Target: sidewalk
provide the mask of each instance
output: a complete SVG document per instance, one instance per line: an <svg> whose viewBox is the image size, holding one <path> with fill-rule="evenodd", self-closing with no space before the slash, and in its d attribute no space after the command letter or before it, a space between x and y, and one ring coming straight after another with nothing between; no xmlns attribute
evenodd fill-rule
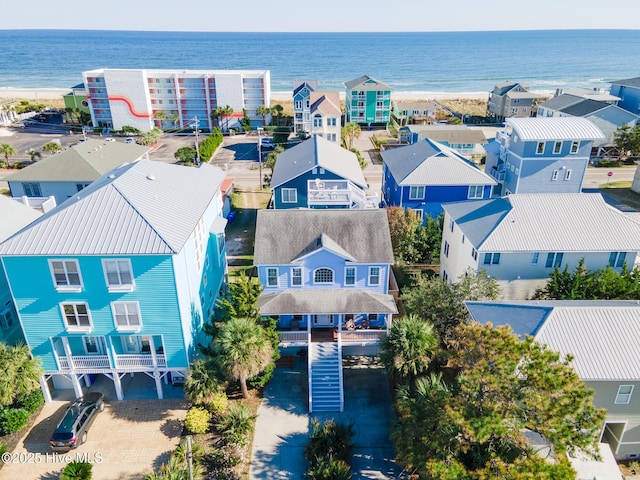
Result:
<svg viewBox="0 0 640 480"><path fill-rule="evenodd" d="M309 415L307 405L307 371L306 362L298 358L294 369L276 369L273 378L266 388L263 402L259 408L254 439L250 472L250 480L298 480L303 478L308 466L303 453L307 443L311 417L323 420L333 418L337 421L345 423L354 422L355 435L352 441L355 446L351 463L354 480L375 479L403 479L402 470L394 461L394 453L389 438L389 426L392 416L392 405L386 377L382 368L357 364L344 368L345 402L345 411Z"/></svg>

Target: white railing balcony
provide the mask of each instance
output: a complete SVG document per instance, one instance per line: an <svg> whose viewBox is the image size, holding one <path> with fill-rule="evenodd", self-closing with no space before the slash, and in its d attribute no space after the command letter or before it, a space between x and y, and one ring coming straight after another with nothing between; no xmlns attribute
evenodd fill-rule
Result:
<svg viewBox="0 0 640 480"><path fill-rule="evenodd" d="M350 204L352 201L351 195L352 189L349 182L340 180L324 180L316 179L308 181L308 201L310 205L325 204Z"/></svg>
<svg viewBox="0 0 640 480"><path fill-rule="evenodd" d="M75 355L70 357L71 365L67 356L59 356L59 362L61 370L72 370L71 363L74 370L110 369L111 367L108 355L87 355L77 356Z"/></svg>
<svg viewBox="0 0 640 480"><path fill-rule="evenodd" d="M352 95L351 98L353 100L357 100L362 101L366 100L366 95Z"/></svg>
<svg viewBox="0 0 640 480"><path fill-rule="evenodd" d="M381 95L376 95L376 100L388 100L390 99L390 95L388 94L383 94Z"/></svg>
<svg viewBox="0 0 640 480"><path fill-rule="evenodd" d="M41 211L42 213L46 213L57 205L55 197L51 196L47 197L33 197L22 196L18 197L13 197L13 199L31 208Z"/></svg>
<svg viewBox="0 0 640 480"><path fill-rule="evenodd" d="M306 330L301 331L279 331L279 341L281 345L306 345L308 342L308 334Z"/></svg>
<svg viewBox="0 0 640 480"><path fill-rule="evenodd" d="M343 343L379 343L387 334L386 330L363 329L359 330L342 330L341 335L341 339Z"/></svg>
<svg viewBox="0 0 640 480"><path fill-rule="evenodd" d="M116 356L115 363L117 368L129 369L145 367L153 367L153 357L149 354L120 354ZM156 354L157 367L166 367L166 359L164 354Z"/></svg>

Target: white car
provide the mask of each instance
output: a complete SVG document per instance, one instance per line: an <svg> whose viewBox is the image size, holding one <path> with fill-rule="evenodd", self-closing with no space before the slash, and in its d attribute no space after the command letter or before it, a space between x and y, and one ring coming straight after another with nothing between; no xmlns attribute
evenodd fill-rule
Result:
<svg viewBox="0 0 640 480"><path fill-rule="evenodd" d="M261 148L266 149L271 149L275 148L275 144L273 138L269 137L265 137L267 138L261 138L260 141Z"/></svg>
<svg viewBox="0 0 640 480"><path fill-rule="evenodd" d="M131 144L135 142L134 138L127 138L125 141L126 144Z"/></svg>
<svg viewBox="0 0 640 480"><path fill-rule="evenodd" d="M116 140L114 138L110 137L106 138L105 137L104 141L109 142L115 142Z"/></svg>

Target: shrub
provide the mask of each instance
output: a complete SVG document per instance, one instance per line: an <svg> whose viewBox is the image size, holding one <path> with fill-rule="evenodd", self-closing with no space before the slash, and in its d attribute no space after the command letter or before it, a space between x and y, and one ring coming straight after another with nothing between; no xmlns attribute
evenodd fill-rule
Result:
<svg viewBox="0 0 640 480"><path fill-rule="evenodd" d="M273 375L275 368L275 363L270 363L272 364L267 365L264 370L257 375L252 377L248 380L248 385L252 388L256 389L264 387L271 379Z"/></svg>
<svg viewBox="0 0 640 480"><path fill-rule="evenodd" d="M44 397L42 391L39 389L37 389L28 394L22 395L18 397L16 402L18 406L24 408L30 415L36 412L40 406L44 404Z"/></svg>
<svg viewBox="0 0 640 480"><path fill-rule="evenodd" d="M195 434L201 434L206 432L209 428L209 423L211 419L211 415L206 409L199 407L193 407L186 413L185 424L186 428L191 432Z"/></svg>
<svg viewBox="0 0 640 480"><path fill-rule="evenodd" d="M239 465L242 460L242 449L238 446L234 444L217 445L206 458L206 460L210 470L220 470L231 469L236 466Z"/></svg>
<svg viewBox="0 0 640 480"><path fill-rule="evenodd" d="M90 480L92 477L92 464L89 462L72 461L65 466L61 473L60 480Z"/></svg>
<svg viewBox="0 0 640 480"><path fill-rule="evenodd" d="M228 404L228 400L227 396L225 392L216 392L211 395L209 400L207 404L207 408L212 414L217 416L223 414L227 408Z"/></svg>
<svg viewBox="0 0 640 480"><path fill-rule="evenodd" d="M200 157L201 161L205 163L209 161L213 154L223 141L223 136L221 130L218 128L214 128L212 133L199 144L199 149Z"/></svg>
<svg viewBox="0 0 640 480"><path fill-rule="evenodd" d="M622 162L618 160L602 159L595 166L599 168L615 168L622 167Z"/></svg>
<svg viewBox="0 0 640 480"><path fill-rule="evenodd" d="M354 427L353 423L346 425L340 423L336 423L332 418L322 423L317 419L312 419L311 423L312 429L310 436L309 442L304 451L305 457L312 464L323 458L327 459L331 458L348 462L351 456L352 448L350 441L354 434Z"/></svg>
<svg viewBox="0 0 640 480"><path fill-rule="evenodd" d="M232 404L228 412L215 424L219 431L227 437L231 442L243 445L246 443L248 434L254 429L254 422L256 415L251 415L249 406L242 404Z"/></svg>
<svg viewBox="0 0 640 480"><path fill-rule="evenodd" d="M28 411L22 408L5 407L0 410L0 435L6 435L20 430L26 426L30 415Z"/></svg>
<svg viewBox="0 0 640 480"><path fill-rule="evenodd" d="M313 480L351 480L352 476L350 466L345 461L337 459L332 456L325 458L320 458L312 464L307 472L307 477Z"/></svg>

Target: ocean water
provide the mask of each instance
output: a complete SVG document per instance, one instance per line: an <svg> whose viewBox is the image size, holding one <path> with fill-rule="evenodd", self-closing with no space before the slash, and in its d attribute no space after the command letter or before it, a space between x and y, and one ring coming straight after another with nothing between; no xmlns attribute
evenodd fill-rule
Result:
<svg viewBox="0 0 640 480"><path fill-rule="evenodd" d="M321 89L344 91L344 82L368 74L390 85L395 92L489 92L498 81L511 80L529 83L532 90L552 92L556 89L577 86L592 88L608 87L610 80L640 76L640 30L596 30L408 33L242 33L33 30L0 30L0 87L67 88L82 82L81 71L99 68L262 69L271 70L272 92L291 92L293 80L301 78L317 79Z"/></svg>

